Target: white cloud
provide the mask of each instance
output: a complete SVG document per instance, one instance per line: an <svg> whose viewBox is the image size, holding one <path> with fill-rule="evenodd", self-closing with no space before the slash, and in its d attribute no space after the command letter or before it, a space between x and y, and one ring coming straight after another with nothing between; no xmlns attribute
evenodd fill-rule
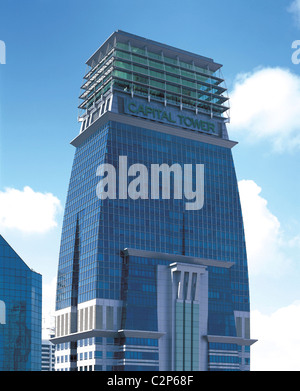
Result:
<svg viewBox="0 0 300 391"><path fill-rule="evenodd" d="M290 5L288 8L288 11L292 13L294 17L298 27L300 27L300 0L294 0Z"/></svg>
<svg viewBox="0 0 300 391"><path fill-rule="evenodd" d="M242 180L238 182L243 216L247 250L249 273L251 276L264 273L270 275L276 276L284 270L288 270L289 261L284 251L285 244L283 239L279 219L269 210L267 201L260 195L262 189L252 180Z"/></svg>
<svg viewBox="0 0 300 391"><path fill-rule="evenodd" d="M292 248L296 248L300 249L300 235L298 235L292 238L288 241L288 246Z"/></svg>
<svg viewBox="0 0 300 391"><path fill-rule="evenodd" d="M275 151L280 152L300 147L300 77L286 69L278 68L262 68L246 74L239 75L236 80L235 84L231 93L231 122L228 127L231 137L237 134L239 137L246 136L249 141L253 142L265 140L269 142Z"/></svg>
<svg viewBox="0 0 300 391"><path fill-rule="evenodd" d="M269 315L265 315L256 310L251 312L251 334L258 340L251 349L251 370L256 371L300 371L300 365L299 355L300 345L300 335L299 331L300 317L300 302L298 301L290 305L279 309Z"/></svg>
<svg viewBox="0 0 300 391"><path fill-rule="evenodd" d="M61 211L61 204L58 198L50 193L44 193L36 192L27 186L22 190L23 191L11 188L7 188L2 193L0 190L0 229L14 229L26 233L44 233L57 226L56 217L57 213Z"/></svg>
<svg viewBox="0 0 300 391"><path fill-rule="evenodd" d="M267 200L261 196L262 189L252 180L240 180L239 189L242 208L247 249L250 280L250 285L256 292L256 309L251 312L251 336L259 341L251 347L251 370L258 371L284 371L291 370L300 371L300 362L298 356L298 352L300 348L300 336L299 332L300 316L300 300L290 305L283 304L282 308L277 309L268 314L269 310L280 306L277 302L286 303L285 295L292 298L288 303L299 297L299 292L297 282L297 269L288 254L290 249L297 249L300 245L300 235L286 239L279 220L269 209ZM294 282L296 280L296 289L290 289ZM264 308L258 311L257 307Z"/></svg>

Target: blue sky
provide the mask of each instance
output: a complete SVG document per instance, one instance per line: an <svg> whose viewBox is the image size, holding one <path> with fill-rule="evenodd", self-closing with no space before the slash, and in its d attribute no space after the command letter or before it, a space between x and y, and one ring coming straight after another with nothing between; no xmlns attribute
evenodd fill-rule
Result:
<svg viewBox="0 0 300 391"><path fill-rule="evenodd" d="M43 275L45 307L53 300L53 288L56 275L63 210L74 152L70 142L80 132L77 120L80 88L86 69L85 62L113 31L120 29L212 58L223 65L222 71L231 97L231 123L228 127L230 137L239 142L233 151L244 214L249 263L252 318L251 323L252 337L260 339L252 350L252 370L300 369L300 362L295 354L300 348L299 332L294 327L300 320L299 262L300 238L299 168L300 128L300 66L292 63L292 42L300 38L300 1L266 0L261 1L221 0L204 1L200 0L162 1L79 0L0 0L0 39L6 44L6 64L0 64L0 231L28 265Z"/></svg>

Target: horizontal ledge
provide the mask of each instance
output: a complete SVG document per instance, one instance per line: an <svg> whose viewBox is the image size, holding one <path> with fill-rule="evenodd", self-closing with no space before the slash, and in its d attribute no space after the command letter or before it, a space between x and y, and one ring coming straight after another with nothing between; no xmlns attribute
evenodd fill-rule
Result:
<svg viewBox="0 0 300 391"><path fill-rule="evenodd" d="M152 258L156 259L167 260L173 263L176 262L183 263L187 263L206 266L210 266L226 268L231 268L234 264L233 262L229 262L209 259L199 258L195 257L176 254L162 253L151 251L140 250L140 249L125 248L122 252L124 256L137 256L147 258Z"/></svg>
<svg viewBox="0 0 300 391"><path fill-rule="evenodd" d="M125 329L117 330L92 329L85 331L72 333L64 336L55 337L50 339L51 342L55 344L77 341L77 340L82 339L97 337L117 338L128 337L147 338L158 339L162 337L165 333L161 332L144 330L123 330Z"/></svg>
<svg viewBox="0 0 300 391"><path fill-rule="evenodd" d="M227 336L207 335L206 337L208 341L208 342L225 343L231 343L239 345L248 346L250 346L256 342L257 342L257 339L248 339L240 337Z"/></svg>
<svg viewBox="0 0 300 391"><path fill-rule="evenodd" d="M69 342L78 341L76 340L95 337L106 337L111 338L118 337L118 331L110 330L96 329L92 329L90 330L78 332L73 333L62 336L51 338L50 341L55 344Z"/></svg>

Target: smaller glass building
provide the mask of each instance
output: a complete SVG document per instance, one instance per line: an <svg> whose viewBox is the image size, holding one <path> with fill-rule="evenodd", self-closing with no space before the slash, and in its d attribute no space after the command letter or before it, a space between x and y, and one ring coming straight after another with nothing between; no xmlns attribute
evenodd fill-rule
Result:
<svg viewBox="0 0 300 391"><path fill-rule="evenodd" d="M0 234L0 371L41 371L41 336L42 314L42 275L30 269Z"/></svg>

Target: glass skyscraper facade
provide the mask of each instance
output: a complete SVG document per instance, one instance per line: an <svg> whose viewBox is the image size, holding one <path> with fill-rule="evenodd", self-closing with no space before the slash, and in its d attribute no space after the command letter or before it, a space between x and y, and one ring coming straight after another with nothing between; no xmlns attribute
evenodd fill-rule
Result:
<svg viewBox="0 0 300 391"><path fill-rule="evenodd" d="M5 240L0 234L0 371L41 371L41 336L42 314L42 276L29 268Z"/></svg>
<svg viewBox="0 0 300 391"><path fill-rule="evenodd" d="M242 216L237 183L231 149L237 144L228 138L226 127L228 109L226 91L220 71L221 66L211 59L117 30L87 61L88 71L84 78L80 118L81 126L80 133L72 142L76 149L66 202L58 269L56 304L56 335L52 341L56 344L56 370L63 370L143 371L166 370L184 371L216 370L250 370L250 345L256 341L250 338L250 311L247 260Z"/></svg>

